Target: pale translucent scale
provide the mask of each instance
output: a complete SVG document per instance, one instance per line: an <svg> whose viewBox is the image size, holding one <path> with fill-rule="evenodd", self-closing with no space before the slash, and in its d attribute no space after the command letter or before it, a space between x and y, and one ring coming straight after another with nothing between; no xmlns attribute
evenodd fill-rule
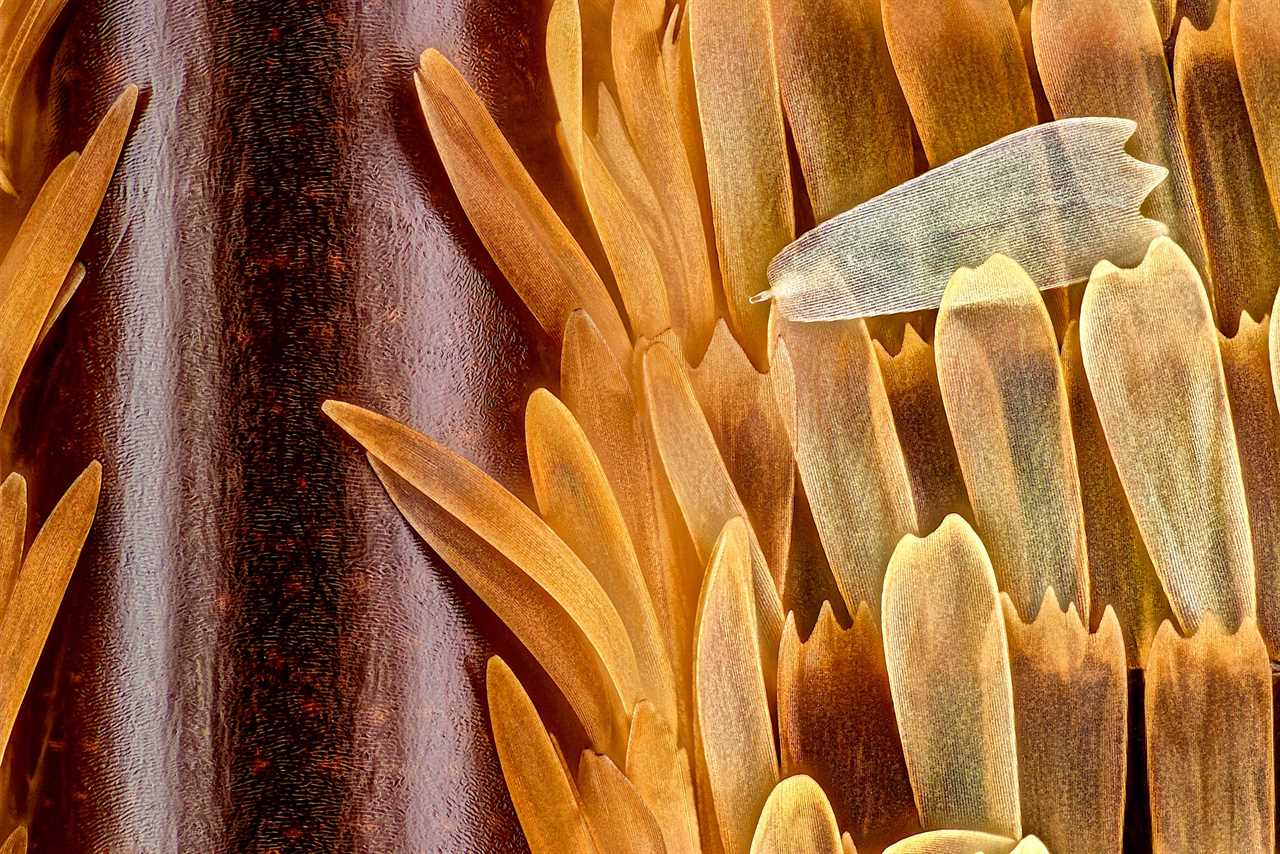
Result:
<svg viewBox="0 0 1280 854"><path fill-rule="evenodd" d="M774 299L789 320L814 321L893 314L938 307L950 275L961 267L976 266L998 252L1016 260L1042 290L1086 280L1094 264L1103 258L1119 265L1136 265L1153 239L1168 232L1166 226L1139 213L1143 200L1167 175L1165 168L1134 159L1123 148L1137 126L1128 119L1090 117L1057 121L1014 133L917 177L822 224L782 250L769 266L769 289L752 300Z"/></svg>

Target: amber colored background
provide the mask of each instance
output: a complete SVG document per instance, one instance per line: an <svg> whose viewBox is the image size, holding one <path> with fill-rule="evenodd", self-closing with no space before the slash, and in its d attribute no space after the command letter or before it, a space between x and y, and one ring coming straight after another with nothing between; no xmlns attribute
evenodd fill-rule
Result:
<svg viewBox="0 0 1280 854"><path fill-rule="evenodd" d="M411 73L423 47L440 47L475 85L544 187L560 181L541 37L547 4L504 0L73 0L56 32L47 89L53 157L82 143L111 100L129 80L143 89L139 116L103 210L82 254L89 275L38 365L20 409L19 468L31 478L35 505L45 509L92 457L106 467L100 513L24 713L16 775L20 810L31 810L33 851L515 851L523 849L488 736L482 689L485 658L498 649L528 676L533 666L494 619L417 540L385 498L361 455L319 413L325 397L350 399L432 432L524 495L523 399L555 369L555 355L488 259L452 194L417 107ZM40 784L27 795L21 776L45 743Z"/></svg>

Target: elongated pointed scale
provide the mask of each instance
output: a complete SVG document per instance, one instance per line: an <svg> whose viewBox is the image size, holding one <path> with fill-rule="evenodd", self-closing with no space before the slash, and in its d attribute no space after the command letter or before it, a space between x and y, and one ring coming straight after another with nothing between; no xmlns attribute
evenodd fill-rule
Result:
<svg viewBox="0 0 1280 854"><path fill-rule="evenodd" d="M37 337L33 350L39 349L59 317L68 304L82 282L86 274L86 269L82 263L76 262L68 272L53 302Z"/></svg>
<svg viewBox="0 0 1280 854"><path fill-rule="evenodd" d="M1174 613L1185 630L1194 632L1207 612L1214 611L1230 631L1255 613L1254 570L1243 483L1217 339L1207 299L1193 263L1171 240L1155 240L1141 265L1125 271L1105 262L1098 265L1085 293L1081 309L1080 336L1085 367L1097 409L1124 490Z"/></svg>
<svg viewBox="0 0 1280 854"><path fill-rule="evenodd" d="M1121 265L1136 263L1152 239L1167 232L1164 225L1143 217L1139 209L1149 192L1165 178L1166 169L1135 160L1123 150L1136 125L1125 119L1087 118L1062 120L1012 134L901 185L815 228L780 252L769 267L769 290L756 298L772 298L787 319L809 321L893 314L937 307L952 272L962 267L976 267L994 254L1004 254L1020 264L1041 290L1086 280L1093 265L1103 257Z"/></svg>
<svg viewBox="0 0 1280 854"><path fill-rule="evenodd" d="M558 603L542 589L532 577L371 454L368 461L399 511L422 538L500 619L533 656L556 685L579 720L591 744L599 750L620 752L626 736L626 706L607 680L599 654L589 638Z"/></svg>
<svg viewBox="0 0 1280 854"><path fill-rule="evenodd" d="M879 368L864 322L859 320L791 326L777 351L772 374L780 399L794 399L795 409L793 448L813 516L836 582L850 614L863 602L878 613L884 571L900 536L917 530L910 484Z"/></svg>
<svg viewBox="0 0 1280 854"><path fill-rule="evenodd" d="M1219 2L1211 27L1198 29L1186 18L1179 26L1173 66L1179 116L1206 242L1209 273L1214 292L1213 302L1219 326L1228 334L1234 334L1242 310L1260 318L1268 312L1277 285L1272 271L1280 267L1280 233L1257 150L1233 51L1230 2Z"/></svg>
<svg viewBox="0 0 1280 854"><path fill-rule="evenodd" d="M1052 321L1032 281L1017 264L1002 256L994 256L976 269L957 270L947 288L936 323L935 346L939 384L980 535L989 550L1000 584L1026 619L1033 619L1047 589L1053 588L1065 603L1074 603L1087 622L1090 602L1084 521L1066 390Z"/></svg>
<svg viewBox="0 0 1280 854"><path fill-rule="evenodd" d="M748 521L748 514L733 484L698 403L687 373L673 352L665 344L657 343L648 349L643 358L643 375L648 414L665 471L699 555L705 563L709 560L727 522L736 517ZM776 673L776 652L783 621L781 603L774 580L754 531L746 524L751 562L751 577L760 641L760 652L771 684Z"/></svg>
<svg viewBox="0 0 1280 854"><path fill-rule="evenodd" d="M533 854L593 854L595 847L573 784L553 739L547 732L532 702L516 677L502 659L495 656L489 659L486 672L487 700L495 744L509 792L526 839Z"/></svg>
<svg viewBox="0 0 1280 854"><path fill-rule="evenodd" d="M696 854L699 850L699 826L689 757L684 747L678 747L674 731L659 718L651 703L644 701L638 703L632 715L624 771L657 820L662 834L667 854Z"/></svg>
<svg viewBox="0 0 1280 854"><path fill-rule="evenodd" d="M1245 314L1234 338L1220 337L1220 346L1246 497L1255 564L1259 630L1273 659L1280 659L1280 410L1277 406L1268 351L1267 317L1258 323Z"/></svg>
<svg viewBox="0 0 1280 854"><path fill-rule="evenodd" d="M664 35L663 54L664 69L668 79L668 90L677 115L688 162L697 193L705 241L713 281L719 286L719 269L707 167L707 155L703 140L693 67L689 7L688 3L673 7Z"/></svg>
<svg viewBox="0 0 1280 854"><path fill-rule="evenodd" d="M776 50L783 103L816 221L822 222L911 178L914 166L911 133L911 116L897 80L885 40L879 0L793 0L772 4Z"/></svg>
<svg viewBox="0 0 1280 854"><path fill-rule="evenodd" d="M675 679L653 604L619 506L602 466L582 429L562 402L548 391L540 388L531 396L526 411L526 439L531 479L542 517L593 573L619 614L635 652L644 693L670 727L678 726Z"/></svg>
<svg viewBox="0 0 1280 854"><path fill-rule="evenodd" d="M699 608L694 669L695 701L703 751L721 839L727 854L745 854L750 848L758 818L779 776L768 700L756 645L751 592L749 542L746 526L739 518L727 522L710 558Z"/></svg>
<svg viewBox="0 0 1280 854"><path fill-rule="evenodd" d="M20 148L17 126L25 126L25 122L15 116L20 89L33 62L41 50L51 29L67 5L67 0L31 0L22 4L11 3L5 11L7 25L5 35L6 49L0 65L0 138L0 183L10 195L15 195L9 159Z"/></svg>
<svg viewBox="0 0 1280 854"><path fill-rule="evenodd" d="M959 516L948 516L937 531L924 538L904 536L890 562L884 585L883 628L888 673L904 752L923 827L927 830L960 829L1020 838L1021 826L1011 680L1004 625L993 568L977 535Z"/></svg>
<svg viewBox="0 0 1280 854"><path fill-rule="evenodd" d="M585 196L603 248L611 266L630 326L637 336L656 336L671 326L671 317L660 266L636 216L592 141L585 138L582 142L582 173Z"/></svg>
<svg viewBox="0 0 1280 854"><path fill-rule="evenodd" d="M671 256L665 284L673 324L691 358L704 351L711 336L716 316L715 293L697 188L686 154L679 115L663 64L661 41L664 31L664 2L660 0L625 0L613 3L611 34L613 66L620 107L650 183L661 190L663 215L670 229L671 244L665 248Z"/></svg>
<svg viewBox="0 0 1280 854"><path fill-rule="evenodd" d="M1233 0L1231 15L1232 40L1240 84L1251 121L1259 157L1265 173L1275 214L1280 219L1280 5L1271 0Z"/></svg>
<svg viewBox="0 0 1280 854"><path fill-rule="evenodd" d="M578 0L552 0L545 32L547 69L553 96L563 131L569 163L581 182L583 157L582 144L585 135L583 108L584 104L583 59L583 23Z"/></svg>
<svg viewBox="0 0 1280 854"><path fill-rule="evenodd" d="M723 321L719 322L702 362L690 372L690 379L728 471L738 491L776 582L780 588L790 549L795 474L795 465L784 424L795 416L782 412L769 375L758 373Z"/></svg>
<svg viewBox="0 0 1280 854"><path fill-rule="evenodd" d="M1162 41L1167 41L1170 37L1177 14L1178 0L1148 0L1154 11Z"/></svg>
<svg viewBox="0 0 1280 854"><path fill-rule="evenodd" d="M687 686L692 645L692 623L701 580L701 565L685 567L664 552L660 528L661 512L653 485L654 469L661 464L652 458L632 383L587 313L578 311L571 315L564 334L560 371L561 397L586 435L606 473L627 524L628 530L662 627L669 638L675 670Z"/></svg>
<svg viewBox="0 0 1280 854"><path fill-rule="evenodd" d="M631 137L620 108L610 90L602 85L588 99L596 104L597 120L593 141L602 159L623 195L662 267L664 279L678 279L679 259L674 255L677 251L676 237L665 218L664 206L646 173L638 151Z"/></svg>
<svg viewBox="0 0 1280 854"><path fill-rule="evenodd" d="M0 848L0 854L26 854L28 843L28 833L25 826L19 824L11 833Z"/></svg>
<svg viewBox="0 0 1280 854"><path fill-rule="evenodd" d="M53 173L29 213L0 265L0 317L6 322L6 335L0 343L0 418L5 412L23 367L85 239L110 184L131 123L138 96L138 87L131 85L118 97L101 121L78 158L65 160Z"/></svg>
<svg viewBox="0 0 1280 854"><path fill-rule="evenodd" d="M629 352L629 340L618 311L594 268L527 172L479 98L454 67L436 50L427 50L422 56L416 80L420 103L438 151L464 210L490 254L543 329L558 342L571 311L583 308L592 316L620 360Z"/></svg>
<svg viewBox="0 0 1280 854"><path fill-rule="evenodd" d="M27 513L27 483L20 473L13 472L0 485L0 614L6 605L20 570L25 542Z"/></svg>
<svg viewBox="0 0 1280 854"><path fill-rule="evenodd" d="M1280 406L1280 294L1279 292L1272 311L1269 332L1269 344L1271 371L1274 389L1278 406Z"/></svg>
<svg viewBox="0 0 1280 854"><path fill-rule="evenodd" d="M661 828L655 817L630 781L608 757L585 751L581 755L578 772L578 784L583 810L599 850L636 852L634 854L666 854Z"/></svg>
<svg viewBox="0 0 1280 854"><path fill-rule="evenodd" d="M773 56L769 3L764 0L700 0L690 6L689 18L694 76L706 158L719 264L731 327L758 369L767 369L768 308L748 303L751 296L764 288L769 260L794 237L794 212L785 133Z"/></svg>
<svg viewBox="0 0 1280 854"><path fill-rule="evenodd" d="M750 849L751 854L841 854L842 848L839 829L830 805L821 787L810 776L798 775L783 780L774 788L763 809Z"/></svg>
<svg viewBox="0 0 1280 854"><path fill-rule="evenodd" d="M595 578L566 544L534 512L473 465L404 425L350 404L327 401L323 411L368 451L372 462L393 500L418 532L446 558L462 578L513 628L553 676L576 710L596 749L620 756L625 740L625 720L636 700L640 681L635 655L620 616ZM490 548L493 554L479 559Z"/></svg>
<svg viewBox="0 0 1280 854"><path fill-rule="evenodd" d="M68 489L44 523L28 551L0 621L0 692L0 758L9 740L19 709L60 605L67 585L88 535L96 510L101 484L101 465L95 461L88 466Z"/></svg>
<svg viewBox="0 0 1280 854"><path fill-rule="evenodd" d="M1037 836L1032 835L1026 837L1018 843L1011 854L1049 854L1049 850L1045 843L1040 840Z"/></svg>

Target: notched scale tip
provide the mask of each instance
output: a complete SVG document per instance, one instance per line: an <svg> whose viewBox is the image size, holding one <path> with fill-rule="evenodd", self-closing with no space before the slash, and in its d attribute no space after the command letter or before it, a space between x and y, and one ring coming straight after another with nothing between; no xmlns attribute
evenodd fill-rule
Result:
<svg viewBox="0 0 1280 854"><path fill-rule="evenodd" d="M807 635L803 632L799 619L795 611L787 611L783 632L785 644L796 644L800 649L815 643L821 646L829 645L844 632L852 630L844 627L835 614L834 608L830 600L823 600L812 628ZM852 627L862 629L869 624L874 632L878 632L878 625L866 602L860 602Z"/></svg>
<svg viewBox="0 0 1280 854"><path fill-rule="evenodd" d="M769 294L788 320L815 321L894 314L937 307L954 270L979 265L997 253L1021 265L1042 290L1084 281L1098 257L1125 263L1140 256L1152 239L1169 231L1166 226L1141 215L1140 208L1148 194L1168 176L1166 168L1134 159L1124 148L1137 126L1129 119L1091 117L1060 120L1014 133L917 177L822 224L782 250L769 266Z"/></svg>
<svg viewBox="0 0 1280 854"><path fill-rule="evenodd" d="M1170 174L1169 169L1162 165L1151 163L1129 156L1126 163L1128 171L1124 176L1134 192L1144 198L1164 182Z"/></svg>
<svg viewBox="0 0 1280 854"><path fill-rule="evenodd" d="M1057 592L1050 584L1046 588L1036 611L1024 618L1007 592L1001 591L1001 603L1007 623L1014 620L1025 626L1030 626L1043 620L1048 621L1061 617L1073 626L1078 625L1083 627L1076 605L1072 601L1064 611Z"/></svg>
<svg viewBox="0 0 1280 854"><path fill-rule="evenodd" d="M886 343L878 338L872 339L883 371L890 365L902 362L909 362L921 357L933 364L933 345L925 340L918 331L914 322L907 322L903 325L902 338L897 350L893 350Z"/></svg>

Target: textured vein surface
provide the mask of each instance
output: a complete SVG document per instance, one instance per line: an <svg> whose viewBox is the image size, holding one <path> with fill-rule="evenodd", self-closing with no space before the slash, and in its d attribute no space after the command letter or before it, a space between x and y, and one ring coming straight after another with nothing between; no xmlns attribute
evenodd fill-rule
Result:
<svg viewBox="0 0 1280 854"><path fill-rule="evenodd" d="M129 79L142 85L138 114L100 216L80 254L89 274L44 348L59 357L38 363L15 452L30 481L33 512L43 515L92 458L104 464L98 517L32 689L48 699L20 716L19 730L43 733L48 713L62 750L45 753L42 797L30 802L32 849L51 852L156 851L524 850L497 762L484 707L484 661L497 649L564 732L564 703L519 643L399 517L359 449L317 413L323 399L344 396L425 427L528 498L521 437L524 399L533 386L554 381L555 353L491 260L458 204L417 106L412 77L422 48L433 44L453 58L557 209L568 211L542 71L543 2L227 3L78 0L55 28L44 89L54 143L40 172L82 144Z"/></svg>

